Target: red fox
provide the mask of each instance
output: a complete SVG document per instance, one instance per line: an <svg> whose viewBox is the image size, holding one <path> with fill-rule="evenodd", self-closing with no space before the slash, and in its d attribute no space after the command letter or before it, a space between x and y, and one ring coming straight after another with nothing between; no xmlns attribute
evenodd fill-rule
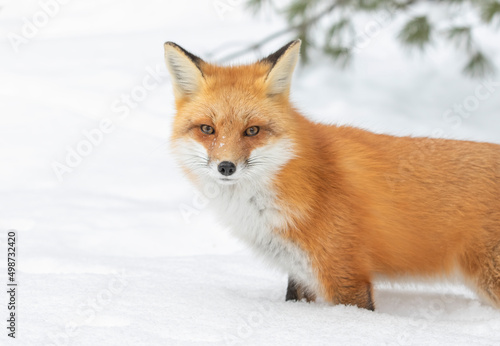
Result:
<svg viewBox="0 0 500 346"><path fill-rule="evenodd" d="M397 278L404 276L425 278L448 277L458 274L493 305L500 309L500 145L467 141L393 136L373 133L353 127L328 125L312 122L302 115L291 105L289 96L292 74L299 57L300 40L294 40L259 62L241 66L219 66L206 62L172 42L165 43L165 59L172 78L177 113L173 122L172 147L178 162L192 182L202 190L209 184L217 184L221 193L210 203L235 235L289 275L286 299L314 301L318 296L331 304L344 304L374 310L372 282L377 277Z"/></svg>

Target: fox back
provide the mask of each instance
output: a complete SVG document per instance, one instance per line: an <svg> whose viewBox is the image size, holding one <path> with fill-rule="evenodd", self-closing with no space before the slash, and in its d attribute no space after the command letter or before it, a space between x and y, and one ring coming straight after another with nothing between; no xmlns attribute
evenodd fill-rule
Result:
<svg viewBox="0 0 500 346"><path fill-rule="evenodd" d="M232 232L268 260L289 274L286 300L313 300L318 296L331 303L355 305L373 310L372 283L376 277L447 277L458 274L482 296L495 305L500 307L500 146L495 144L440 139L401 137L377 134L355 128L314 123L299 113L290 103L289 96L292 75L299 56L300 43L297 39L267 57L251 65L222 67L208 63L171 42L165 44L166 62L172 76L177 113L173 124L172 145L174 154L186 174L205 195L212 194L212 206Z"/></svg>

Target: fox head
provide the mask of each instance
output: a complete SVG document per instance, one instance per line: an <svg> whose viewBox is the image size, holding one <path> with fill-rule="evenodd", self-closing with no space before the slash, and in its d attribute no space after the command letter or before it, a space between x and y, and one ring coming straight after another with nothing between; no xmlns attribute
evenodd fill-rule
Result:
<svg viewBox="0 0 500 346"><path fill-rule="evenodd" d="M172 78L177 113L173 124L172 145L175 155L188 176L198 182L209 180L222 185L231 185L269 179L294 156L292 109L289 100L290 85L293 72L299 57L300 39L289 43L267 57L253 64L238 66L219 66L208 63L172 42L165 43L165 53L166 63Z"/></svg>

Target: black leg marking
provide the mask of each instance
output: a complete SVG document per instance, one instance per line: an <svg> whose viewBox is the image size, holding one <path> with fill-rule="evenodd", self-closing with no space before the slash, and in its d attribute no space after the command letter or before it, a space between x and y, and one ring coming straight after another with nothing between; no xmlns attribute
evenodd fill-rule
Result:
<svg viewBox="0 0 500 346"><path fill-rule="evenodd" d="M367 304L366 309L373 311L375 311L375 306L372 297L372 288L371 284L368 284L367 291Z"/></svg>
<svg viewBox="0 0 500 346"><path fill-rule="evenodd" d="M286 301L291 301L289 300L295 301L299 300L298 299L297 285L293 279L289 276L288 279L288 283L286 295Z"/></svg>

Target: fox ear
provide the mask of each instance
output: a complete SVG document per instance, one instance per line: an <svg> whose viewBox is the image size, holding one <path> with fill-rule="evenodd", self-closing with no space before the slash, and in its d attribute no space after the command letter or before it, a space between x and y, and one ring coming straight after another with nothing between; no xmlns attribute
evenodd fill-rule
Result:
<svg viewBox="0 0 500 346"><path fill-rule="evenodd" d="M279 94L288 95L290 88L293 72L299 57L301 41L298 39L287 44L274 53L263 59L259 62L268 64L271 66L268 74L266 80L269 95L275 95Z"/></svg>
<svg viewBox="0 0 500 346"><path fill-rule="evenodd" d="M178 98L187 97L193 95L200 87L203 80L203 74L201 66L204 62L202 59L188 52L173 42L167 42L164 44L165 52L165 58L167 67L170 72L172 77L175 97Z"/></svg>

